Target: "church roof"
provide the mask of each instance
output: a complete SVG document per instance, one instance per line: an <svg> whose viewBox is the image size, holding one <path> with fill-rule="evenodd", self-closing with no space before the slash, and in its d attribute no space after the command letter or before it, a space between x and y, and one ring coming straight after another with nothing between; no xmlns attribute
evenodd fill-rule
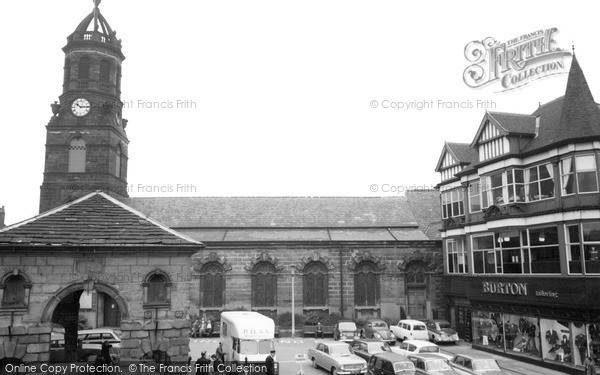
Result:
<svg viewBox="0 0 600 375"><path fill-rule="evenodd" d="M156 198L125 198L123 202L172 228L192 227L199 228L313 228L384 227L416 227L417 223L408 205L405 197L160 197Z"/></svg>
<svg viewBox="0 0 600 375"><path fill-rule="evenodd" d="M202 243L177 232L129 207L103 192L94 192L69 203L46 212L25 221L0 229L0 245L49 245L72 246L141 246L145 247L158 246L180 246L185 245L197 248L203 247Z"/></svg>
<svg viewBox="0 0 600 375"><path fill-rule="evenodd" d="M437 239L435 231L429 224L422 224L426 232L429 228L432 234L431 238L427 237L406 198L400 197L182 197L128 198L121 200L126 204L184 234L205 242L332 241L425 241L431 239ZM436 199L434 210L439 213L439 199Z"/></svg>

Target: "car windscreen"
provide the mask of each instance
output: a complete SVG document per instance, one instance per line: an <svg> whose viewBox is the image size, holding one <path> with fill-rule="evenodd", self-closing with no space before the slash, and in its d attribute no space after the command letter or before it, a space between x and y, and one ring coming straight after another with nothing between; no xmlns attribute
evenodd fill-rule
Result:
<svg viewBox="0 0 600 375"><path fill-rule="evenodd" d="M274 348L272 340L240 340L240 348L239 352L242 354L254 355L257 354L269 354Z"/></svg>
<svg viewBox="0 0 600 375"><path fill-rule="evenodd" d="M348 345L335 345L329 347L329 354L332 355L351 355L350 348Z"/></svg>
<svg viewBox="0 0 600 375"><path fill-rule="evenodd" d="M500 369L496 361L492 359L487 359L483 360L479 360L473 361L473 370L479 371L490 370L500 370Z"/></svg>
<svg viewBox="0 0 600 375"><path fill-rule="evenodd" d="M411 370L415 368L413 363L411 362L396 362L398 363L394 363L394 370L397 371L407 370Z"/></svg>
<svg viewBox="0 0 600 375"><path fill-rule="evenodd" d="M374 328L387 328L387 324L384 322L374 322L373 325Z"/></svg>
<svg viewBox="0 0 600 375"><path fill-rule="evenodd" d="M426 326L424 325L414 325L413 330L416 331L422 331L427 330Z"/></svg>
<svg viewBox="0 0 600 375"><path fill-rule="evenodd" d="M450 329L451 327L451 325L449 323L445 322L440 322L438 323L441 330L442 329Z"/></svg>
<svg viewBox="0 0 600 375"><path fill-rule="evenodd" d="M272 340L261 340L258 342L259 350L259 354L270 354L271 350L274 350L274 344Z"/></svg>
<svg viewBox="0 0 600 375"><path fill-rule="evenodd" d="M386 344L379 342L375 342L373 343L369 343L368 346L368 352L374 354L386 351Z"/></svg>
<svg viewBox="0 0 600 375"><path fill-rule="evenodd" d="M351 322L342 322L340 323L339 324L339 330L342 331L354 331L356 330L356 326L355 323Z"/></svg>
<svg viewBox="0 0 600 375"><path fill-rule="evenodd" d="M437 371L451 369L451 366L445 361L441 359L439 360L433 360L427 361L425 365L427 371Z"/></svg>
<svg viewBox="0 0 600 375"><path fill-rule="evenodd" d="M419 353L439 353L439 347L435 346L424 346L419 349Z"/></svg>

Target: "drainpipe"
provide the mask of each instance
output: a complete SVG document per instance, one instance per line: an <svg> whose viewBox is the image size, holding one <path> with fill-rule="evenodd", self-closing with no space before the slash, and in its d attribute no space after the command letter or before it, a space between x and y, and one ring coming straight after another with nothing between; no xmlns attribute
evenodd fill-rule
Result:
<svg viewBox="0 0 600 375"><path fill-rule="evenodd" d="M340 309L341 317L344 318L344 297L343 276L343 263L342 256L343 250L342 252L342 248L340 245L339 252L339 263L340 283L340 299L341 297L340 304Z"/></svg>

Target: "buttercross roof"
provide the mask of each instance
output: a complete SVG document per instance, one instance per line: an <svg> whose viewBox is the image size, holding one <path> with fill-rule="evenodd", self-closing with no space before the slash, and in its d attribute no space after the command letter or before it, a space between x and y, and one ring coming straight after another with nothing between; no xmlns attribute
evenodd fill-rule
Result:
<svg viewBox="0 0 600 375"><path fill-rule="evenodd" d="M0 229L0 245L41 245L82 246L142 246L146 247L157 246L191 246L198 248L204 246L201 242L179 233L129 207L103 192L94 192L67 204L41 214L28 220Z"/></svg>

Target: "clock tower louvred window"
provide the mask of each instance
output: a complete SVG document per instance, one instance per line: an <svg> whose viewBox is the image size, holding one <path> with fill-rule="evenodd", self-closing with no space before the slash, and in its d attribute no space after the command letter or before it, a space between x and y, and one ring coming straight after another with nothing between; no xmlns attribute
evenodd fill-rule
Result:
<svg viewBox="0 0 600 375"><path fill-rule="evenodd" d="M69 151L69 155L68 172L73 173L81 173L85 172L86 152L86 145L85 141L81 138L74 138L70 143Z"/></svg>

